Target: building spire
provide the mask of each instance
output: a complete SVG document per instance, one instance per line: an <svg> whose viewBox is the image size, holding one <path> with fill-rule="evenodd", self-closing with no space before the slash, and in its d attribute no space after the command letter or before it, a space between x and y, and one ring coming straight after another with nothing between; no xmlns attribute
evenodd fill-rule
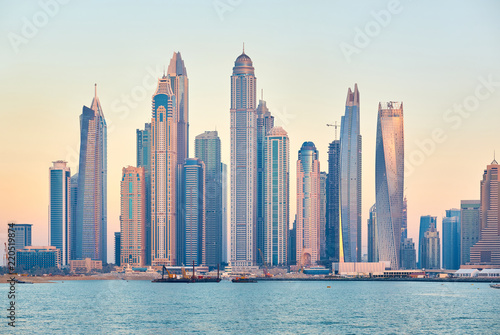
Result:
<svg viewBox="0 0 500 335"><path fill-rule="evenodd" d="M97 96L97 85L95 82L95 99Z"/></svg>
<svg viewBox="0 0 500 335"><path fill-rule="evenodd" d="M498 165L498 162L496 161L495 154L495 149L494 152L494 159L491 164L492 165Z"/></svg>
<svg viewBox="0 0 500 335"><path fill-rule="evenodd" d="M261 89L261 100L263 100L263 89Z"/></svg>
<svg viewBox="0 0 500 335"><path fill-rule="evenodd" d="M244 45L244 41L243 44L243 55L245 52Z"/></svg>

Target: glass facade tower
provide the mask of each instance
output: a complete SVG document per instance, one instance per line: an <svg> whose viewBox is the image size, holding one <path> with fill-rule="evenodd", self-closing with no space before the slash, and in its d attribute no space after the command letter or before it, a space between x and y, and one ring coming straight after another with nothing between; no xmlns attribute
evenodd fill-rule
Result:
<svg viewBox="0 0 500 335"><path fill-rule="evenodd" d="M395 102L390 102L386 103L379 103L377 125L375 174L377 230L379 257L379 261L389 261L392 269L399 269L400 260L401 231L403 212L404 172L404 139L403 116L403 103Z"/></svg>

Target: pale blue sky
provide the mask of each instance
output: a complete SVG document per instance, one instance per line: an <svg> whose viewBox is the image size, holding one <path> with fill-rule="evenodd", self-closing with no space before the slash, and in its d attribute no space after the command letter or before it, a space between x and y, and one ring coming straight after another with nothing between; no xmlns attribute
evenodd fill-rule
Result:
<svg viewBox="0 0 500 335"><path fill-rule="evenodd" d="M374 167L377 106L379 101L403 101L405 117L405 146L407 158L419 156L417 142L428 139L435 128L442 129L446 139L419 163L406 178L410 237L417 238L418 216L429 214L442 217L445 209L459 206L460 199L479 199L479 181L494 149L500 150L498 131L500 119L500 1L401 1L385 28L377 24L372 13L387 9L391 1L221 1L67 1L53 16L45 15L38 1L0 1L0 141L5 144L0 147L0 232L5 236L4 222L34 223L34 244L47 244L48 169L54 159L67 159L75 173L79 136L79 116L83 105L91 104L94 82L109 125L108 156L108 216L109 258L113 249L112 232L119 230L119 179L122 166L135 165L135 129L150 121L151 101L156 79L175 51L181 51L190 79L190 144L192 156L194 135L217 127L223 144L223 161L229 163L229 91L231 70L244 42L246 52L254 61L258 90L264 89L264 97L279 124L288 131L291 142L291 218L295 212L295 166L301 142L312 141L319 147L322 171L327 169L327 145L333 138L333 130L324 124L340 121L348 88L358 83L361 99L361 130L363 137L363 244L366 245L366 220L369 208L374 202ZM479 90L486 95L455 130L442 116L455 104L471 102L482 77L497 85ZM356 30L367 27L381 28L369 37L369 44L348 60L341 51L342 43L355 46ZM34 36L23 35L27 20L40 26ZM11 42L13 36L24 38L16 53ZM225 4L228 10L222 13L215 8ZM123 95L132 97L129 107Z"/></svg>

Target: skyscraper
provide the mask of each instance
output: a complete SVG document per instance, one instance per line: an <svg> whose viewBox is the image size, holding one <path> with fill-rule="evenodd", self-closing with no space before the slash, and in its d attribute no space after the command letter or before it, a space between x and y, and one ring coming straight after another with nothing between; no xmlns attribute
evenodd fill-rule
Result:
<svg viewBox="0 0 500 335"><path fill-rule="evenodd" d="M107 125L96 92L90 108L84 106L80 119L80 135L81 133L76 214L75 249L77 259L89 258L107 263Z"/></svg>
<svg viewBox="0 0 500 335"><path fill-rule="evenodd" d="M341 145L340 158L340 186L341 208L342 235L344 256L346 262L361 262L361 206L362 208L361 195L362 147L362 138L360 134L360 109L359 91L356 83L353 91L349 88L346 101L345 115L341 118L341 130L340 141Z"/></svg>
<svg viewBox="0 0 500 335"><path fill-rule="evenodd" d="M114 234L115 250L114 248L115 261L115 265L117 266L121 266L120 258L121 248L121 233L119 232L115 232Z"/></svg>
<svg viewBox="0 0 500 335"><path fill-rule="evenodd" d="M416 256L415 243L414 243L412 238L403 238L401 243L402 243L400 251L401 265L401 269L416 269Z"/></svg>
<svg viewBox="0 0 500 335"><path fill-rule="evenodd" d="M425 232L429 230L432 227L436 227L437 221L437 217L428 215L424 216L420 216L419 236L419 241L418 260L418 264L419 268L423 268L422 261L424 257L423 253L425 246Z"/></svg>
<svg viewBox="0 0 500 335"><path fill-rule="evenodd" d="M401 230L403 210L404 172L404 140L403 117L403 104L398 102L390 102L386 103L379 103L377 126L376 149L376 168L375 175L377 228L379 255L379 261L390 261L391 269L399 269L400 259Z"/></svg>
<svg viewBox="0 0 500 335"><path fill-rule="evenodd" d="M379 262L378 245L377 227L376 210L376 205L374 204L370 209L368 223L367 221L368 235L368 262Z"/></svg>
<svg viewBox="0 0 500 335"><path fill-rule="evenodd" d="M320 185L320 172L319 153L313 142L304 142L298 154L297 169L297 202L296 251L296 255L297 264L303 266L316 265L320 258Z"/></svg>
<svg viewBox="0 0 500 335"><path fill-rule="evenodd" d="M76 220L77 207L78 203L77 199L78 193L78 173L76 173L71 177L70 184L71 182L70 191L70 209L71 217L70 219L71 227L70 231L72 232L70 235L70 252L69 259L76 259L76 230L77 232L76 226L77 218Z"/></svg>
<svg viewBox="0 0 500 335"><path fill-rule="evenodd" d="M176 244L177 240L176 229L176 206L177 194L176 190L177 178L177 122L176 99L171 87L171 79L164 75L158 81L158 86L152 100L151 141L151 227L152 231L151 252L151 265L176 265Z"/></svg>
<svg viewBox="0 0 500 335"><path fill-rule="evenodd" d="M340 247L339 243L340 231L340 140L335 140L329 144L328 157L328 168L327 191L327 218L325 235L326 241L326 255L328 259L334 262L339 262L339 251Z"/></svg>
<svg viewBox="0 0 500 335"><path fill-rule="evenodd" d="M425 232L424 237L422 253L422 259L420 260L420 264L422 269L440 269L440 253L441 255L439 233L434 225L433 225Z"/></svg>
<svg viewBox="0 0 500 335"><path fill-rule="evenodd" d="M263 145L264 149L263 155L264 159L263 166L264 173L263 177L264 191L264 206L263 210L264 216L264 242L263 249L264 261L271 266L283 265L287 265L288 239L289 217L289 139L286 131L281 127L274 127L269 131L265 137Z"/></svg>
<svg viewBox="0 0 500 335"><path fill-rule="evenodd" d="M145 265L151 265L151 123L146 123L144 129L145 130L136 129L137 141L137 167L143 167L145 176L145 242L145 247L146 251L145 260Z"/></svg>
<svg viewBox="0 0 500 335"><path fill-rule="evenodd" d="M145 265L146 241L146 236L145 213L147 210L145 197L146 189L145 185L146 183L144 167L132 167L130 166L122 169L122 176L120 184L121 195L120 218L120 244L121 248L120 255L120 264L127 264L140 267Z"/></svg>
<svg viewBox="0 0 500 335"><path fill-rule="evenodd" d="M227 190L228 186L227 181L228 177L227 164L221 162L221 172L222 194L222 263L228 263L230 256L230 251L228 247L230 245L230 241L228 241L229 237L228 233L230 230L228 226L228 219L227 201L228 203L227 194L228 194Z"/></svg>
<svg viewBox="0 0 500 335"><path fill-rule="evenodd" d="M320 259L326 259L326 226L327 196L327 182L328 176L326 172L320 172Z"/></svg>
<svg viewBox="0 0 500 335"><path fill-rule="evenodd" d="M480 219L480 207L481 203L480 200L461 200L461 214L460 218L461 224L461 266L470 262L470 251L471 247L475 245L479 241L481 220Z"/></svg>
<svg viewBox="0 0 500 335"><path fill-rule="evenodd" d="M460 228L460 209L451 209L446 211L446 217L442 217L442 239L443 269L460 269L460 251L461 253L460 242L461 237Z"/></svg>
<svg viewBox="0 0 500 335"><path fill-rule="evenodd" d="M401 235L402 241L407 238L407 221L408 223L407 214L407 200L406 195L403 200L403 211L402 216Z"/></svg>
<svg viewBox="0 0 500 335"><path fill-rule="evenodd" d="M31 246L32 244L32 224L15 224L14 227L15 234L14 241L15 249L17 250L22 249L27 246Z"/></svg>
<svg viewBox="0 0 500 335"><path fill-rule="evenodd" d="M54 246L60 250L59 256L61 257L58 263L64 266L69 264L71 249L71 202L70 198L71 192L71 174L70 169L65 161L60 160L54 162L52 167L49 168L50 188L49 222L50 226L49 232L50 240L50 245Z"/></svg>
<svg viewBox="0 0 500 335"><path fill-rule="evenodd" d="M170 79L170 84L172 91L175 96L176 126L177 137L175 150L176 154L177 169L176 174L176 215L176 249L175 253L179 256L184 254L183 228L185 221L185 214L184 210L185 206L183 202L184 197L182 184L184 179L183 176L183 168L185 159L189 157L188 152L189 145L188 136L188 129L189 125L188 120L188 81L187 72L183 61L180 52L174 52L167 70L167 75Z"/></svg>
<svg viewBox="0 0 500 335"><path fill-rule="evenodd" d="M205 174L205 241L206 265L214 267L222 263L223 229L223 215L222 210L223 206L222 201L223 191L222 186L221 143L217 131L207 131L195 137L195 156L204 162Z"/></svg>
<svg viewBox="0 0 500 335"><path fill-rule="evenodd" d="M296 259L297 252L296 251L296 246L297 240L296 238L297 216L296 214L293 223L292 221L292 225L290 228L288 232L288 257L287 261L288 265L295 265L297 264Z"/></svg>
<svg viewBox="0 0 500 335"><path fill-rule="evenodd" d="M264 213L264 187L265 189L264 180L265 167L264 146L265 137L274 125L274 119L266 105L266 101L264 101L262 97L256 109L256 118L257 146L256 150L257 154L257 208L256 235L256 247L259 249L264 250L265 238L265 229L266 231ZM256 260L258 264L263 263L259 252L256 255Z"/></svg>
<svg viewBox="0 0 500 335"><path fill-rule="evenodd" d="M481 182L481 199L480 214L481 212L480 239L470 250L470 264L500 265L500 198L499 200L500 186L498 180L500 167L495 158L491 164L487 165L487 169L484 171L483 178Z"/></svg>
<svg viewBox="0 0 500 335"><path fill-rule="evenodd" d="M257 176L257 146L256 115L255 111L256 105L256 79L251 59L244 52L236 59L231 78L231 162L230 166L231 172L231 261L231 266L250 266L255 264L256 258L256 242L257 196L256 192Z"/></svg>
<svg viewBox="0 0 500 335"><path fill-rule="evenodd" d="M192 264L194 260L195 265L207 264L206 259L206 249L207 245L206 238L206 214L205 199L206 191L205 182L206 178L205 173L205 165L202 160L195 158L187 158L185 161L183 174L184 178L183 189L185 209L185 226L183 227L184 254L180 261L188 265Z"/></svg>

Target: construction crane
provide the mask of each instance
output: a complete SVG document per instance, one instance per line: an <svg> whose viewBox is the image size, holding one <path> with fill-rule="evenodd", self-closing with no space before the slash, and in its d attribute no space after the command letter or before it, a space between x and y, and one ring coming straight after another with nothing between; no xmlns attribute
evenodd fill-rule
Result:
<svg viewBox="0 0 500 335"><path fill-rule="evenodd" d="M263 270L265 278L266 277L272 277L272 276L268 271L268 266L265 260L263 253L260 248L258 250L262 259L264 268Z"/></svg>
<svg viewBox="0 0 500 335"><path fill-rule="evenodd" d="M334 127L335 129L335 140L337 140L337 128L341 126L339 125L337 125L337 121L336 120L334 124L326 124L326 126L330 127Z"/></svg>

